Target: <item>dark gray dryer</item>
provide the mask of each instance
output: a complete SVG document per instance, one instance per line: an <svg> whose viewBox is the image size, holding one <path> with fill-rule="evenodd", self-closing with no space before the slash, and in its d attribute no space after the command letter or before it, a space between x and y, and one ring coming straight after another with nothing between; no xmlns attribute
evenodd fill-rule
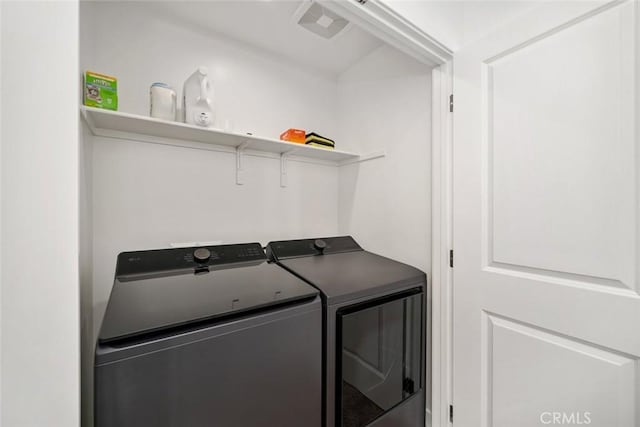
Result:
<svg viewBox="0 0 640 427"><path fill-rule="evenodd" d="M260 243L160 250L121 253L118 258L115 280L100 333L95 358L95 427L241 427L292 427L321 425L321 302L316 289L273 264L269 264Z"/></svg>
<svg viewBox="0 0 640 427"><path fill-rule="evenodd" d="M321 290L325 312L324 322L325 372L324 397L325 427L423 427L425 420L425 364L426 274L416 268L364 250L350 237L326 238L271 242L267 247L267 255L287 270Z"/></svg>

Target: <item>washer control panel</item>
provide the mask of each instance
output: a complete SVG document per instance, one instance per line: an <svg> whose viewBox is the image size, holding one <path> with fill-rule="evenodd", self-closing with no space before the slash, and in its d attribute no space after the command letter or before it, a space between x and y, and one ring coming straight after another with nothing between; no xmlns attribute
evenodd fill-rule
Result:
<svg viewBox="0 0 640 427"><path fill-rule="evenodd" d="M116 269L116 276L124 276L176 270L193 269L228 264L254 262L261 262L266 260L266 256L260 243L249 243L247 244L221 245L214 246L179 248L126 252L119 254Z"/></svg>

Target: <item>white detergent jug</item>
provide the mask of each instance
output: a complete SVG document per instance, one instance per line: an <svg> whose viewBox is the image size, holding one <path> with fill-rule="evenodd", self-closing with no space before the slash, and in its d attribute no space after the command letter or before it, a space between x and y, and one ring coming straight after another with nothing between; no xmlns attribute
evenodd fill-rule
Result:
<svg viewBox="0 0 640 427"><path fill-rule="evenodd" d="M211 99L209 97L209 93L211 86L207 76L208 72L207 67L201 66L184 82L183 93L183 107L185 123L206 127L210 126L213 121L213 112Z"/></svg>

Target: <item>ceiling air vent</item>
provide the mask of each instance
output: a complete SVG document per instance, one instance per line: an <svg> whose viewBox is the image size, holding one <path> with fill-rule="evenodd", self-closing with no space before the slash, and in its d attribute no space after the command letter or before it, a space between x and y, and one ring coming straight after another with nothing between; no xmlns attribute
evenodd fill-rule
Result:
<svg viewBox="0 0 640 427"><path fill-rule="evenodd" d="M326 39L330 39L343 32L349 26L349 21L343 18L314 1L305 1L296 12L294 17L299 25L312 32Z"/></svg>

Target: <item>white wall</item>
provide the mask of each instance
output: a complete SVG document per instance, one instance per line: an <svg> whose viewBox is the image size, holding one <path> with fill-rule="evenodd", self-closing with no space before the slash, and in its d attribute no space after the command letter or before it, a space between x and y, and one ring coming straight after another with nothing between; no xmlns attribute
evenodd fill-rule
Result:
<svg viewBox="0 0 640 427"><path fill-rule="evenodd" d="M79 267L80 281L80 294L81 314L80 319L81 341L81 426L86 427L93 427L93 373L95 346L94 327L93 292L93 175L93 139L88 127L84 120L80 120L79 185L79 210L80 214L79 223L80 237L79 241L80 257ZM82 105L83 83L82 71L88 68L86 62L92 60L91 49L91 39L85 36L92 30L93 20L83 19L86 2L80 2L80 70L76 71L78 79L78 101Z"/></svg>
<svg viewBox="0 0 640 427"><path fill-rule="evenodd" d="M59 2L3 2L1 15L2 87L1 113L2 165L2 299L1 303L2 347L2 424L8 427L71 427L79 425L79 389L78 212L78 105L77 101L78 37L78 3L74 1Z"/></svg>
<svg viewBox="0 0 640 427"><path fill-rule="evenodd" d="M359 62L340 77L340 138L364 153L386 150L386 157L372 161L341 167L340 174L339 233L351 234L367 249L413 265L429 273L431 254L430 190L431 182L431 72L430 68L389 47L383 46Z"/></svg>
<svg viewBox="0 0 640 427"><path fill-rule="evenodd" d="M81 392L82 426L87 427L93 426L93 367L95 344L94 336L93 301L93 190L92 186L93 180L92 173L93 143L92 138L85 123L81 120L79 152L79 210L80 214L79 223L80 238L79 243L80 255L79 259L80 293L81 314L80 319L81 345Z"/></svg>
<svg viewBox="0 0 640 427"><path fill-rule="evenodd" d="M453 51L457 51L461 47L487 34L494 29L541 3L541 1L529 0L382 0L387 5Z"/></svg>
<svg viewBox="0 0 640 427"><path fill-rule="evenodd" d="M0 98L0 239L3 237L2 227L3 223L2 218L3 207L2 186L2 175L3 177L2 168L2 130L2 102ZM1 415L3 411L2 404L2 316L0 310L0 427L2 426L2 417ZM2 61L2 42L4 34L2 28L3 2L0 0L0 97L2 93L2 72L3 68ZM2 306L2 280L3 276L2 271L2 263L3 259L2 252L2 245L0 241L0 309Z"/></svg>
<svg viewBox="0 0 640 427"><path fill-rule="evenodd" d="M351 234L366 249L412 265L426 272L430 284L431 273L431 69L426 66L387 46L383 46L370 54L340 76L339 83L340 138L351 143L363 152L386 151L384 158L342 167L340 171L339 204L339 234ZM430 412L431 388L426 387L428 417ZM431 384L431 371L427 370L427 384ZM427 366L431 366L431 354L427 353ZM429 291L426 302L431 306Z"/></svg>

